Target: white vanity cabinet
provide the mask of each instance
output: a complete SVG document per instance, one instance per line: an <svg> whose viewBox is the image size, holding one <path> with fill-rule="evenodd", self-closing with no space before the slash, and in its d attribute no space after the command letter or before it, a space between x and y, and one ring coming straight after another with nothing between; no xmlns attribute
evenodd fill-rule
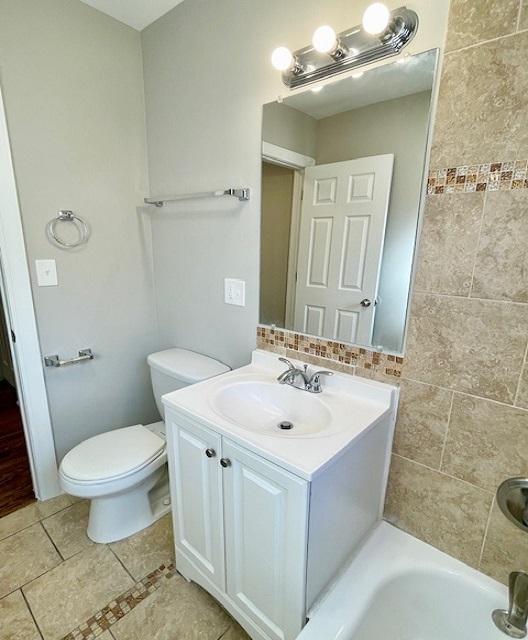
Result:
<svg viewBox="0 0 528 640"><path fill-rule="evenodd" d="M310 609L344 566L361 540L381 518L394 420L394 414L387 414L337 455L315 476L307 479L280 466L280 461L272 461L254 451L243 441L173 403L166 402L166 417L177 569L183 576L199 584L213 595L245 629L254 640L294 640L303 628Z"/></svg>
<svg viewBox="0 0 528 640"><path fill-rule="evenodd" d="M255 639L294 640L304 625L308 502L308 483L198 423L193 419L168 411L168 438L177 568L187 578L197 582L218 598L242 624L247 620L260 632L249 629Z"/></svg>

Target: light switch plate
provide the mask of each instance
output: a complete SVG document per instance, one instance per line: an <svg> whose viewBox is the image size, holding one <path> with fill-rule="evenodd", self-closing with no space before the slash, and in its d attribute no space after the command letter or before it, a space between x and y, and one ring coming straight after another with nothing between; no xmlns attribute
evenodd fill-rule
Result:
<svg viewBox="0 0 528 640"><path fill-rule="evenodd" d="M227 304L245 307L245 281L236 279L227 278L224 280L225 290L225 303Z"/></svg>
<svg viewBox="0 0 528 640"><path fill-rule="evenodd" d="M47 259L45 260L35 260L36 267L37 281L39 287L57 286L58 282L56 264L55 260L51 259Z"/></svg>

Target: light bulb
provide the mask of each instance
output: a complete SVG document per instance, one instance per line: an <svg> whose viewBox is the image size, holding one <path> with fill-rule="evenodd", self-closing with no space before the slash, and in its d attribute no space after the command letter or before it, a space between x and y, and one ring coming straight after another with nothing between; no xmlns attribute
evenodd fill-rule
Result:
<svg viewBox="0 0 528 640"><path fill-rule="evenodd" d="M357 79L361 78L364 74L364 71L359 71L352 73L351 76L353 79Z"/></svg>
<svg viewBox="0 0 528 640"><path fill-rule="evenodd" d="M389 23L391 14L388 8L382 2L375 2L366 9L363 15L363 21L362 19L363 29L368 33L374 35L379 35L386 29Z"/></svg>
<svg viewBox="0 0 528 640"><path fill-rule="evenodd" d="M286 71L290 69L294 66L294 58L291 52L288 48L282 46L275 49L272 54L271 59L272 64L274 68L280 71Z"/></svg>
<svg viewBox="0 0 528 640"><path fill-rule="evenodd" d="M336 34L333 28L327 25L325 25L318 28L313 34L312 43L315 50L321 53L329 53L336 49L338 43Z"/></svg>

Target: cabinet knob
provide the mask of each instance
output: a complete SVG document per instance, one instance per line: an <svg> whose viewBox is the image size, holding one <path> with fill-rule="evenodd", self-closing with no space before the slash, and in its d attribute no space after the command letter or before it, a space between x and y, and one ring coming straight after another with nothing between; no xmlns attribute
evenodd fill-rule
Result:
<svg viewBox="0 0 528 640"><path fill-rule="evenodd" d="M214 449L210 448L208 448L205 452L205 453L208 458L212 458L216 457L216 452Z"/></svg>
<svg viewBox="0 0 528 640"><path fill-rule="evenodd" d="M231 460L227 458L222 458L220 461L220 463L223 468L227 468L231 466Z"/></svg>

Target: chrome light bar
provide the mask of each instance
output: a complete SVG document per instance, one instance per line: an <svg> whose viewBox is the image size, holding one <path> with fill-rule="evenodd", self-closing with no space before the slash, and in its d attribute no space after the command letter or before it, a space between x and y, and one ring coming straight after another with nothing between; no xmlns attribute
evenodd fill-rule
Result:
<svg viewBox="0 0 528 640"><path fill-rule="evenodd" d="M336 74L345 72L369 63L399 54L409 43L417 32L419 21L417 13L404 7L391 11L391 17L387 28L379 35L368 34L361 25L337 34L339 46L337 50L331 53L319 53L312 45L293 52L293 58L295 63L290 69L283 72L282 77L284 84L290 88L295 88Z"/></svg>

